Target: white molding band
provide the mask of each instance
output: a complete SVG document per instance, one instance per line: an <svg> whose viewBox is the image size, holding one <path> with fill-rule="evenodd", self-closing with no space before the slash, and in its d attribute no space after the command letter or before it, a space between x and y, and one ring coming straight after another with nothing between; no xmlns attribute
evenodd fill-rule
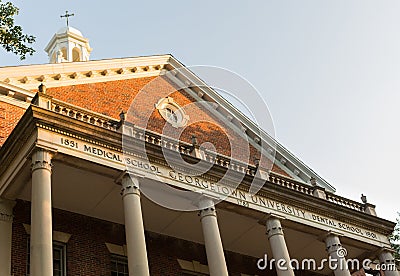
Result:
<svg viewBox="0 0 400 276"><path fill-rule="evenodd" d="M26 109L30 106L30 103L21 101L21 100L16 99L8 96L0 95L0 102L4 102L21 108Z"/></svg>
<svg viewBox="0 0 400 276"><path fill-rule="evenodd" d="M63 86L120 80L135 78L140 78L160 75L171 59L171 55L161 55L159 56L153 56L115 59L79 62L67 62L55 64L47 64L23 66L0 67L0 82L28 90L36 90L39 85L43 83L48 87L58 87Z"/></svg>
<svg viewBox="0 0 400 276"><path fill-rule="evenodd" d="M120 255L118 256L123 256L127 257L128 256L127 252L127 248L126 245L118 245L106 242L105 244L108 250L111 254Z"/></svg>
<svg viewBox="0 0 400 276"><path fill-rule="evenodd" d="M67 233L58 231L53 231L53 241L61 242L62 243L67 244L72 235L72 234ZM28 235L30 235L31 231L31 226L28 224L23 224L25 230Z"/></svg>

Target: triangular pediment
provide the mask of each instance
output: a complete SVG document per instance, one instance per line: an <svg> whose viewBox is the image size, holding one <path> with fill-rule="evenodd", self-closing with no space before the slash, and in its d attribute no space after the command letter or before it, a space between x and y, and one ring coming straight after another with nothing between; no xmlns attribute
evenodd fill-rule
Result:
<svg viewBox="0 0 400 276"><path fill-rule="evenodd" d="M140 127L169 136L179 132L179 140L188 143L193 143L193 135L195 135L198 143L212 145L219 154L230 157L235 146L235 154L234 159L255 165L261 153L274 162L272 171L279 175L309 184L310 177L316 179L317 184L330 191L336 191L333 187L276 141L272 136L262 130L251 120L220 95L217 91L209 86L171 55L156 56L56 64L36 65L0 68L0 80L7 89L19 90L18 97L6 95L3 88L2 96L17 102L22 100L27 103L42 82L47 88L47 93L55 99L93 111L118 120L121 111L128 112L128 117L133 115L132 122ZM240 150L242 145L246 145L245 158L241 160ZM174 113L173 106L186 112L180 114ZM183 119L185 125L179 125ZM132 107L135 97L137 102ZM184 106L192 106L188 110Z"/></svg>

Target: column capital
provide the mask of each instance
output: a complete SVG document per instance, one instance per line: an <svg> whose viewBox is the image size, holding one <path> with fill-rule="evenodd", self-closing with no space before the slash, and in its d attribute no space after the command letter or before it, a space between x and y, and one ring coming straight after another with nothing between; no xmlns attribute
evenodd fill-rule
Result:
<svg viewBox="0 0 400 276"><path fill-rule="evenodd" d="M381 268L384 272L385 275L390 276L400 276L396 266L396 262L393 253L396 252L392 249L387 247L384 247L380 249L379 256L379 260Z"/></svg>
<svg viewBox="0 0 400 276"><path fill-rule="evenodd" d="M282 226L281 225L281 220L286 218L272 214L269 214L266 219L266 231L268 238L271 238L272 236L279 235L284 235Z"/></svg>
<svg viewBox="0 0 400 276"><path fill-rule="evenodd" d="M216 200L217 202L218 198L207 196L209 195L201 195L195 203L199 208L200 208L198 216L199 215L201 219L207 216L215 216L216 218L216 213L215 202Z"/></svg>
<svg viewBox="0 0 400 276"><path fill-rule="evenodd" d="M395 264L395 260L393 254L394 252L395 254L395 250L391 248L387 247L383 247L378 250L379 258L379 259L381 263L390 264Z"/></svg>
<svg viewBox="0 0 400 276"><path fill-rule="evenodd" d="M203 219L203 218L208 216L212 216L216 217L216 210L215 206L211 206L213 207L210 207L200 210L199 213L200 218Z"/></svg>
<svg viewBox="0 0 400 276"><path fill-rule="evenodd" d="M122 185L121 192L122 197L123 197L128 194L134 194L140 196L140 179L142 179L144 175L137 174L129 171L123 171L118 177L115 181L116 183Z"/></svg>
<svg viewBox="0 0 400 276"><path fill-rule="evenodd" d="M57 152L52 150L36 147L33 151L31 157L32 162L31 165L31 170L32 172L36 170L37 169L45 169L50 171L51 173L52 169L52 162L51 162L53 157L56 153Z"/></svg>
<svg viewBox="0 0 400 276"><path fill-rule="evenodd" d="M328 253L329 254L337 252L341 247L342 249L342 245L340 241L339 235L333 232L329 232L325 237L324 241L325 239L326 250Z"/></svg>
<svg viewBox="0 0 400 276"><path fill-rule="evenodd" d="M0 198L0 221L12 222L13 220L13 207L15 206L16 202L12 200Z"/></svg>

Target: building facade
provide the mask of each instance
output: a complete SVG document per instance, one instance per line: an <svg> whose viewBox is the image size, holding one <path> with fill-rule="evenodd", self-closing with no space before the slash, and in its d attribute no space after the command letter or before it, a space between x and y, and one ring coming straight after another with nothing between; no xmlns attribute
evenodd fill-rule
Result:
<svg viewBox="0 0 400 276"><path fill-rule="evenodd" d="M99 276L119 275L235 275L325 275L348 276L352 274L381 273L390 276L398 276L388 237L393 230L394 223L378 217L374 206L365 200L358 202L337 195L333 187L263 131L171 55L88 61L91 50L87 39L76 29L68 27L57 32L46 47L50 64L9 67L0 68L0 275L26 276L71 275ZM258 192L250 191L253 184L259 184Z"/></svg>

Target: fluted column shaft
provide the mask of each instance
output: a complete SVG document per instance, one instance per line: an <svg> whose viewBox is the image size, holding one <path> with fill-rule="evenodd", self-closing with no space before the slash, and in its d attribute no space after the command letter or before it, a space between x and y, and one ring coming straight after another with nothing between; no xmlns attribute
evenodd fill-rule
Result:
<svg viewBox="0 0 400 276"><path fill-rule="evenodd" d="M289 254L285 240L283 230L279 218L272 216L267 219L266 225L267 233L272 253L275 260L276 271L278 276L294 276L294 272L290 265L290 258Z"/></svg>
<svg viewBox="0 0 400 276"><path fill-rule="evenodd" d="M130 276L150 276L149 271L145 238L142 213L141 206L139 186L139 179L126 173L122 179L122 196L124 208L125 226L127 249L129 273Z"/></svg>
<svg viewBox="0 0 400 276"><path fill-rule="evenodd" d="M52 240L52 210L51 187L51 178L52 170L51 165L52 153L46 150L40 149L36 149L32 156L32 183L31 206L31 225L30 248L30 276L53 276L53 263Z"/></svg>
<svg viewBox="0 0 400 276"><path fill-rule="evenodd" d="M200 200L199 207L201 208L200 213L200 218L202 226L203 233L208 264L209 270L211 276L228 276L228 272L225 259L223 248L218 225L215 207L213 201L208 199Z"/></svg>

